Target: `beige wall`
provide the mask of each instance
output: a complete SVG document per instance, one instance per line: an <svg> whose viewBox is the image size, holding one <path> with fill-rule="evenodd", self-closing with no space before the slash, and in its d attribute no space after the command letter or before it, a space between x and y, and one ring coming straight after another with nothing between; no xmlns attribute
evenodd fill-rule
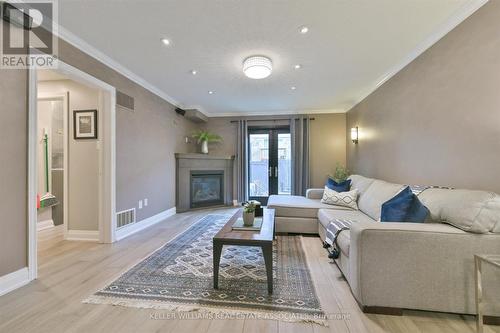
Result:
<svg viewBox="0 0 500 333"><path fill-rule="evenodd" d="M215 118L210 118L206 124L203 124L199 127L214 133L219 134L222 138L222 142L218 143L211 143L209 146L209 153L216 155L236 155L237 145L237 124L230 122L239 119L236 117L220 117ZM199 152L200 147L196 144L194 139L192 139L195 151Z"/></svg>
<svg viewBox="0 0 500 333"><path fill-rule="evenodd" d="M195 127L193 123L176 114L174 106L77 49L61 40L59 47L59 56L64 61L115 87L119 90L135 98L135 108L133 112L120 108L116 108L116 211L137 207L137 219L141 220L159 213L175 206L175 171L175 163L174 152L190 152L193 148L183 141L186 134L192 132ZM138 210L138 200L148 198L148 206Z"/></svg>
<svg viewBox="0 0 500 333"><path fill-rule="evenodd" d="M0 70L0 123L1 127L0 152L1 159L0 186L0 212L2 217L0 221L0 276L21 269L27 265L27 111L27 70Z"/></svg>
<svg viewBox="0 0 500 333"><path fill-rule="evenodd" d="M467 188L500 191L500 178L498 174L500 161L500 1L491 1L483 7L441 40L350 111L347 116L347 127L360 126L360 144L355 145L348 141L348 167L355 172L396 182L418 184L447 185Z"/></svg>
<svg viewBox="0 0 500 333"><path fill-rule="evenodd" d="M98 212L99 206L98 202L99 186L99 153L97 149L97 140L93 139L77 140L74 139L74 129L73 110L90 110L94 109L98 110L98 125L101 129L97 133L102 133L102 123L100 120L103 118L98 109L98 90L93 89L70 80L59 80L57 81L43 81L38 83L38 93L42 96L68 94L69 109L68 112L68 151L69 165L68 174L69 178L68 187L68 230L98 230Z"/></svg>
<svg viewBox="0 0 500 333"><path fill-rule="evenodd" d="M141 220L159 213L175 206L175 153L193 152L194 146L185 143L185 137L194 131L195 125L174 113L174 107L139 87L128 89L124 91L135 98L136 110L133 112L117 107L116 165L117 188L117 211L136 207L137 219ZM148 206L138 210L138 200L148 198Z"/></svg>
<svg viewBox="0 0 500 333"><path fill-rule="evenodd" d="M318 114L314 116L315 120L310 122L310 160L311 180L310 178L311 187L320 188L324 187L328 175L333 174L337 163L345 167L346 161L346 114Z"/></svg>
<svg viewBox="0 0 500 333"><path fill-rule="evenodd" d="M139 199L149 198L149 205L136 213L139 220L149 217L175 206L175 152L191 152L195 146L184 143L184 137L195 130L194 124L175 113L174 106L63 41L59 41L59 56L63 61L104 81L135 98L136 110L132 112L117 108L116 125L117 144L116 151L116 181L117 197L116 210L122 210L136 206ZM27 70L0 70L0 121L2 136L0 143L0 156L2 156L2 171L0 175L0 211L2 215L0 226L0 276L7 274L27 266L27 75Z"/></svg>
<svg viewBox="0 0 500 333"><path fill-rule="evenodd" d="M333 173L337 162L345 166L346 159L346 114L315 114L310 116L316 119L310 122L310 132L311 148L310 155L311 187L323 187L325 183L327 175ZM223 117L219 118L210 118L207 124L202 127L223 137L223 142L211 145L209 150L211 154L229 155L236 155L237 129L236 125L229 122L238 118L234 117ZM280 125L290 123L287 121L279 121ZM261 125L265 123L260 121L253 123ZM266 117L256 117L257 119L262 119ZM251 116L246 119L255 119ZM268 122L272 124L277 122Z"/></svg>
<svg viewBox="0 0 500 333"><path fill-rule="evenodd" d="M135 111L131 111L118 107L116 117L116 210L119 211L136 207L137 220L141 220L159 213L175 206L175 152L191 152L194 146L185 143L184 139L187 134L193 132L195 128L195 124L176 114L174 106L65 42L60 40L59 47L59 55L62 60L113 86L118 90L135 98ZM148 198L148 206L138 210L138 200Z"/></svg>

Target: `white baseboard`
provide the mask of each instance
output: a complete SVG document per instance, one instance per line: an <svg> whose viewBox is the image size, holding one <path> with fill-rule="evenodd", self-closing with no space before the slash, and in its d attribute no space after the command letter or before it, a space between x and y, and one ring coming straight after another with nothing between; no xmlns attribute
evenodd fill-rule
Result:
<svg viewBox="0 0 500 333"><path fill-rule="evenodd" d="M98 242L99 240L99 231L85 230L68 230L65 238L66 240L75 241L91 241Z"/></svg>
<svg viewBox="0 0 500 333"><path fill-rule="evenodd" d="M52 219L48 219L50 220L46 220L37 222L37 231L39 231L47 229L54 227L54 223Z"/></svg>
<svg viewBox="0 0 500 333"><path fill-rule="evenodd" d="M0 277L0 296L1 296L10 292L25 285L30 282L29 276L29 272L27 266L21 269Z"/></svg>
<svg viewBox="0 0 500 333"><path fill-rule="evenodd" d="M137 222L131 225L122 227L116 231L116 241L123 239L133 234L151 226L162 221L167 218L176 214L176 207L166 210L155 215Z"/></svg>

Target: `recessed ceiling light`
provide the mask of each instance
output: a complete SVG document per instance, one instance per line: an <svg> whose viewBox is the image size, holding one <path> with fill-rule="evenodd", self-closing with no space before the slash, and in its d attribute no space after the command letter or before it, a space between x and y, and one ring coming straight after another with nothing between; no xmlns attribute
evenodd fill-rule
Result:
<svg viewBox="0 0 500 333"><path fill-rule="evenodd" d="M193 69L194 70L192 70L189 72L193 75L196 75L197 73L197 71Z"/></svg>
<svg viewBox="0 0 500 333"><path fill-rule="evenodd" d="M212 95L213 94L216 92L210 90L209 92L208 90L208 94Z"/></svg>
<svg viewBox="0 0 500 333"><path fill-rule="evenodd" d="M263 56L250 56L244 60L243 65L243 71L246 76L253 79L262 79L267 77L271 74L272 70L272 62L270 58Z"/></svg>
<svg viewBox="0 0 500 333"><path fill-rule="evenodd" d="M299 30L301 34L305 34L308 33L309 29L307 26L303 26L299 28L301 29Z"/></svg>
<svg viewBox="0 0 500 333"><path fill-rule="evenodd" d="M297 64L295 65L294 66L295 69L299 69L303 66L301 64Z"/></svg>
<svg viewBox="0 0 500 333"><path fill-rule="evenodd" d="M168 46L169 44L170 46L170 42L171 43L169 39L165 38L161 39L161 40L163 44Z"/></svg>
<svg viewBox="0 0 500 333"><path fill-rule="evenodd" d="M296 88L297 87L293 86L289 89L294 90L296 90Z"/></svg>

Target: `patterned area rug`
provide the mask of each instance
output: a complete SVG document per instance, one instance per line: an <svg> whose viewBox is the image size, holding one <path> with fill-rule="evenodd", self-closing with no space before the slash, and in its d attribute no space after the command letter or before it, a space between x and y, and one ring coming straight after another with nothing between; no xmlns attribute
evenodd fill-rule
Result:
<svg viewBox="0 0 500 333"><path fill-rule="evenodd" d="M256 247L230 246L224 247L221 259L218 290L213 289L212 238L222 228L230 217L225 215L208 215L129 270L113 282L84 301L85 303L110 304L136 307L184 311L228 312L235 314L267 314L266 318L274 318L282 320L316 322L322 324L324 316L313 285L304 254L300 236L278 236L274 246L273 278L274 290L272 295L268 295L265 266L261 249Z"/></svg>

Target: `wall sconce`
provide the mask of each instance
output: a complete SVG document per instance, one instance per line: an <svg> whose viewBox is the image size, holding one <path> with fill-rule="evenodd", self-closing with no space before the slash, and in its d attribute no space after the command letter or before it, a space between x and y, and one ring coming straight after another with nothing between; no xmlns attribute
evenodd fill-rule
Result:
<svg viewBox="0 0 500 333"><path fill-rule="evenodd" d="M357 126L352 128L351 129L351 139L354 144L358 144L359 135L358 131L358 127Z"/></svg>

